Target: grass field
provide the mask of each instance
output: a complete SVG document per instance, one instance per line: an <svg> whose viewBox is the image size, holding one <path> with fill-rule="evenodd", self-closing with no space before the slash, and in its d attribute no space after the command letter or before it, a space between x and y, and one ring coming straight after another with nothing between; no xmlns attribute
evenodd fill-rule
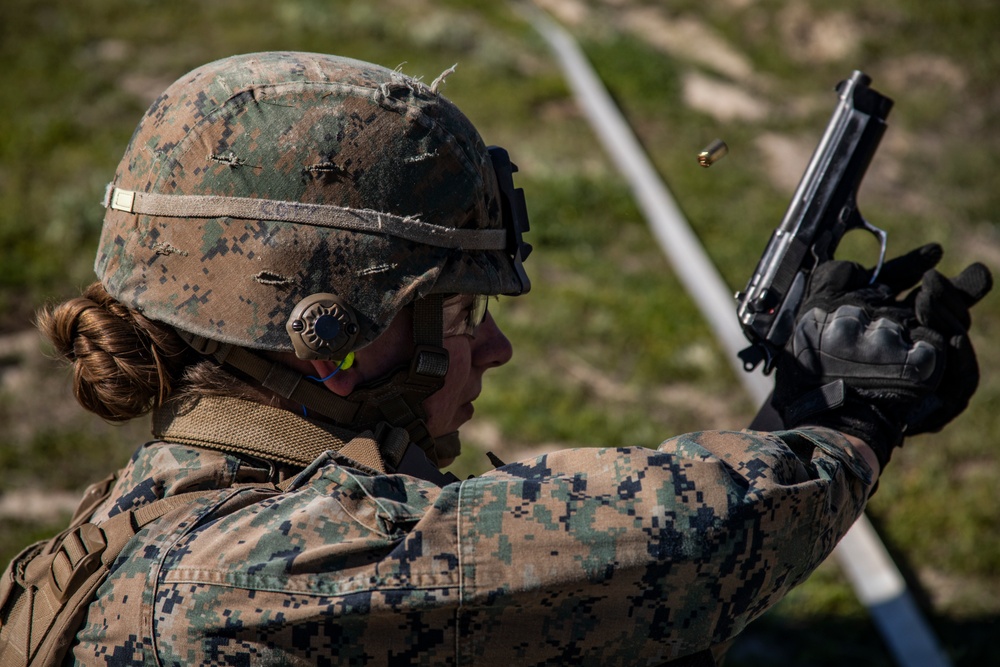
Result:
<svg viewBox="0 0 1000 667"><path fill-rule="evenodd" d="M492 309L515 345L515 362L494 372L465 438L469 452L457 466L465 474L488 467L479 450L492 449L505 459L555 446L649 445L684 430L744 426L754 411L694 306L658 249L621 179L603 155L544 43L510 4L452 0L151 2L147 0L8 0L0 8L0 367L0 540L0 561L61 524L70 495L124 460L145 435L145 424L109 427L74 406L65 372L38 355L33 338L24 335L39 304L69 296L88 282L103 210L97 204L140 115L163 87L194 66L234 53L278 49L322 51L366 59L430 80L457 62L443 92L467 112L488 142L504 145L518 164L532 222L532 293L523 299L503 300ZM872 76L875 88L896 100L888 132L860 195L862 211L889 232L891 253L933 240L945 244L947 272L975 260L1000 268L1000 190L995 183L1000 167L1000 6L993 0L888 0L876 4L859 0L673 0L538 0L580 40L732 289L744 286L833 108L833 85L857 67ZM1000 455L995 435L1000 429L1000 352L987 335L1000 325L1000 294L993 293L977 309L974 335L984 376L969 411L941 434L916 438L895 456L869 511L955 665L1000 663L992 638L1000 627ZM727 665L882 665L890 661L876 632L835 566L830 562L750 630L735 646ZM732 153L709 171L698 167L694 155L715 136L727 140ZM852 239L843 252L868 258L872 248ZM49 502L15 503L33 489Z"/></svg>

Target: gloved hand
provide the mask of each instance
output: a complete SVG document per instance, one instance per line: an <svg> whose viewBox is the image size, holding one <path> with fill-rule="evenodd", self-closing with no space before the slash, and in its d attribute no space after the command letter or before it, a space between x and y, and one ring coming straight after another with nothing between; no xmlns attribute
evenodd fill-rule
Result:
<svg viewBox="0 0 1000 667"><path fill-rule="evenodd" d="M963 410L976 386L966 381L972 371L978 377L977 364L966 334L969 320L968 309L990 289L989 271L975 264L951 282L932 269L941 258L941 247L931 244L886 263L875 284L870 284L871 272L852 262L828 261L815 269L790 341L778 363L778 375L772 402L787 426L810 424L827 426L862 439L870 445L884 467L893 449L901 443L904 434L938 429ZM901 301L899 296L924 276L924 284Z"/></svg>
<svg viewBox="0 0 1000 667"><path fill-rule="evenodd" d="M916 316L919 322L944 336L946 357L944 374L938 388L934 393L939 408L907 424L906 435L938 431L965 409L979 382L978 363L968 333L971 322L970 309L992 289L992 276L984 265L975 262L953 279L946 278L934 269L924 274L920 288L906 299L914 304Z"/></svg>

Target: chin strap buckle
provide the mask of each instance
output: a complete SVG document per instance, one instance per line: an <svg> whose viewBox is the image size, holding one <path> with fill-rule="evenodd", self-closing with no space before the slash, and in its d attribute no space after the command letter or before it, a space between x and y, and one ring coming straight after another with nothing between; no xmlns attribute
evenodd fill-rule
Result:
<svg viewBox="0 0 1000 667"><path fill-rule="evenodd" d="M416 384L429 386L434 385L441 386L449 368L449 354L444 348L434 345L416 345L411 363L408 381Z"/></svg>

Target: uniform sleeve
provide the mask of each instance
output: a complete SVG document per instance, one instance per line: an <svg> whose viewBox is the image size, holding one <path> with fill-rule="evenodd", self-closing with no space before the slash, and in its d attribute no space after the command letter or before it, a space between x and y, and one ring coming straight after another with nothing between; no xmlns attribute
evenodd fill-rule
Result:
<svg viewBox="0 0 1000 667"><path fill-rule="evenodd" d="M462 484L455 497L461 597L460 627L497 630L468 633L466 650L481 658L498 645L523 645L536 658L539 645L554 647L546 659L644 663L684 655L729 640L810 574L826 558L863 510L873 472L845 438L829 429L808 429L782 432L699 432L668 439L656 450L638 448L569 450L514 464ZM447 489L438 502L448 501Z"/></svg>
<svg viewBox="0 0 1000 667"><path fill-rule="evenodd" d="M74 651L87 659L156 660L158 664L546 665L656 665L727 641L799 583L828 555L864 508L871 471L846 440L835 432L818 429L771 433L701 432L670 439L657 448L567 450L509 465L482 476L442 488L406 475L377 475L356 469L327 451L281 493L249 487L233 488L226 502L209 506L193 521L183 513L145 527L101 589Z"/></svg>

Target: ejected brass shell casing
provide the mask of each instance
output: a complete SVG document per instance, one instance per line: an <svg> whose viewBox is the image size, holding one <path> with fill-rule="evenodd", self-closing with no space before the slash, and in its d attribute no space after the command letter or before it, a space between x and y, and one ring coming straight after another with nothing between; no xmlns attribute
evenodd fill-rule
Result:
<svg viewBox="0 0 1000 667"><path fill-rule="evenodd" d="M698 154L698 162L703 167L709 167L728 153L728 147L726 143L720 139L716 139Z"/></svg>

